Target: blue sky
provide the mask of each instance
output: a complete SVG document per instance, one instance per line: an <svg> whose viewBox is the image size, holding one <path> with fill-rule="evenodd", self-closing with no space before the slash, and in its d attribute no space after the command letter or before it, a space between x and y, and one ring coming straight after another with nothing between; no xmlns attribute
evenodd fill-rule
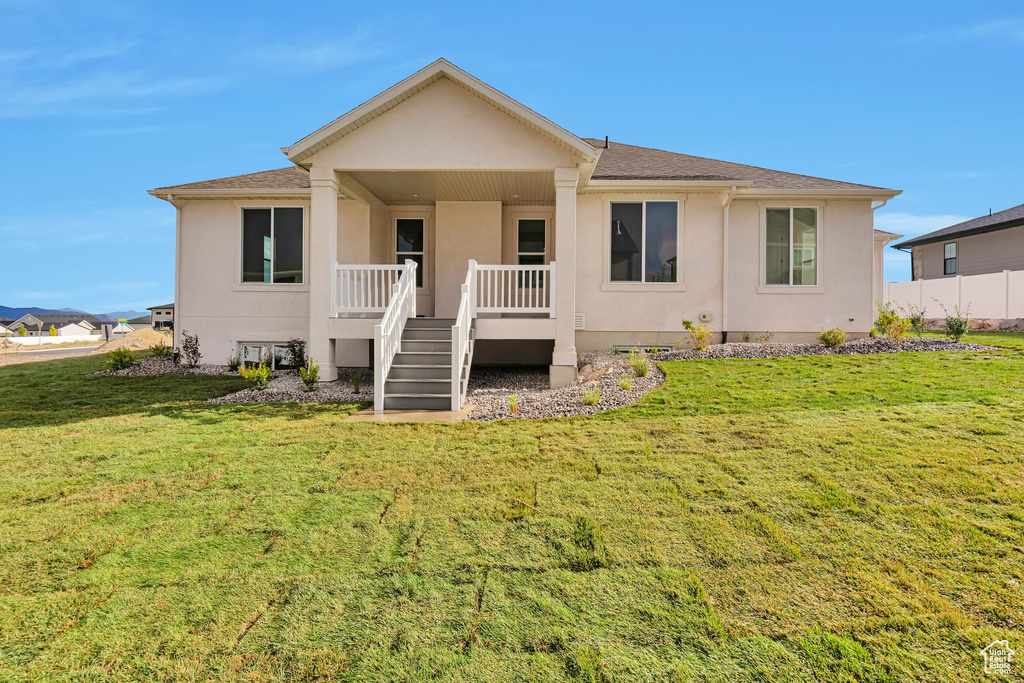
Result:
<svg viewBox="0 0 1024 683"><path fill-rule="evenodd" d="M876 227L912 235L1023 202L1019 151L1024 148L1024 91L1019 87L1024 58L1024 5L1013 1L957 3L914 2L588 3L583 9L557 3L337 3L188 2L0 0L0 136L4 158L0 168L0 305L74 307L99 312L163 304L173 299L173 208L144 192L154 187L286 166L280 150L441 55L577 134L905 190L876 216ZM886 280L909 279L907 257L887 253Z"/></svg>

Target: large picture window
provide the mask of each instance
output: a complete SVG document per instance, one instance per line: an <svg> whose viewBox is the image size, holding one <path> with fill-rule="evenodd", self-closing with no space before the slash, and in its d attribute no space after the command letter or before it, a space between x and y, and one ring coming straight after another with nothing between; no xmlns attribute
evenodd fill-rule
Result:
<svg viewBox="0 0 1024 683"><path fill-rule="evenodd" d="M416 277L416 286L422 288L424 280L425 222L424 218L396 218L396 263L403 264L408 259L417 262Z"/></svg>
<svg viewBox="0 0 1024 683"><path fill-rule="evenodd" d="M611 207L610 282L676 283L678 278L678 203L674 201L648 201L644 202L612 202Z"/></svg>
<svg viewBox="0 0 1024 683"><path fill-rule="evenodd" d="M242 242L242 282L250 282L302 284L303 280L303 209L298 207L276 207L274 208L243 209Z"/></svg>
<svg viewBox="0 0 1024 683"><path fill-rule="evenodd" d="M944 274L947 275L957 274L957 242L944 244L943 252L944 258Z"/></svg>
<svg viewBox="0 0 1024 683"><path fill-rule="evenodd" d="M818 284L818 210L814 207L766 208L765 263L765 285L775 285L813 286Z"/></svg>

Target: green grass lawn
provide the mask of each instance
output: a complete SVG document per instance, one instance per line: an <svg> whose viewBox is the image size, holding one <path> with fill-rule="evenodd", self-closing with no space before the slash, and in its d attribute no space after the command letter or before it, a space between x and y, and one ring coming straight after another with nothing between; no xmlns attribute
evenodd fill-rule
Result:
<svg viewBox="0 0 1024 683"><path fill-rule="evenodd" d="M980 649L999 637L1024 651L1024 336L975 334L1005 349L989 352L678 362L665 364L668 383L636 406L591 418L490 424L382 424L341 421L358 406L206 406L201 400L240 388L239 379L217 377L88 377L103 361L93 357L1 368L0 379L0 679L111 679L570 680L983 680Z"/></svg>

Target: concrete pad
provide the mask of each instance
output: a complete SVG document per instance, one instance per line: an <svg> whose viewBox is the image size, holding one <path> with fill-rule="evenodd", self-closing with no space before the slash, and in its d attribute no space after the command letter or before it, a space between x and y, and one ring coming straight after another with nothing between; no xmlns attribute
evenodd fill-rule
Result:
<svg viewBox="0 0 1024 683"><path fill-rule="evenodd" d="M387 410L378 412L371 409L362 410L347 417L345 421L413 422L447 422L454 423L468 419L473 407L467 404L461 411L411 410Z"/></svg>

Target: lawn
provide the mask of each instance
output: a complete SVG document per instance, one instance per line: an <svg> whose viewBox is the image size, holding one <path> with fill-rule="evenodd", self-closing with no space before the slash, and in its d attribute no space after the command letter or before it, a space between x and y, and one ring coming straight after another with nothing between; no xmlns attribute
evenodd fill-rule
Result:
<svg viewBox="0 0 1024 683"><path fill-rule="evenodd" d="M1024 336L976 334L970 338L1007 347L998 351L667 363L667 384L632 408L580 419L484 424L380 424L340 420L357 406L206 406L201 400L239 388L239 380L220 377L88 377L103 361L95 356L0 369L0 679L488 680L984 680L979 650L998 637L1024 653Z"/></svg>

